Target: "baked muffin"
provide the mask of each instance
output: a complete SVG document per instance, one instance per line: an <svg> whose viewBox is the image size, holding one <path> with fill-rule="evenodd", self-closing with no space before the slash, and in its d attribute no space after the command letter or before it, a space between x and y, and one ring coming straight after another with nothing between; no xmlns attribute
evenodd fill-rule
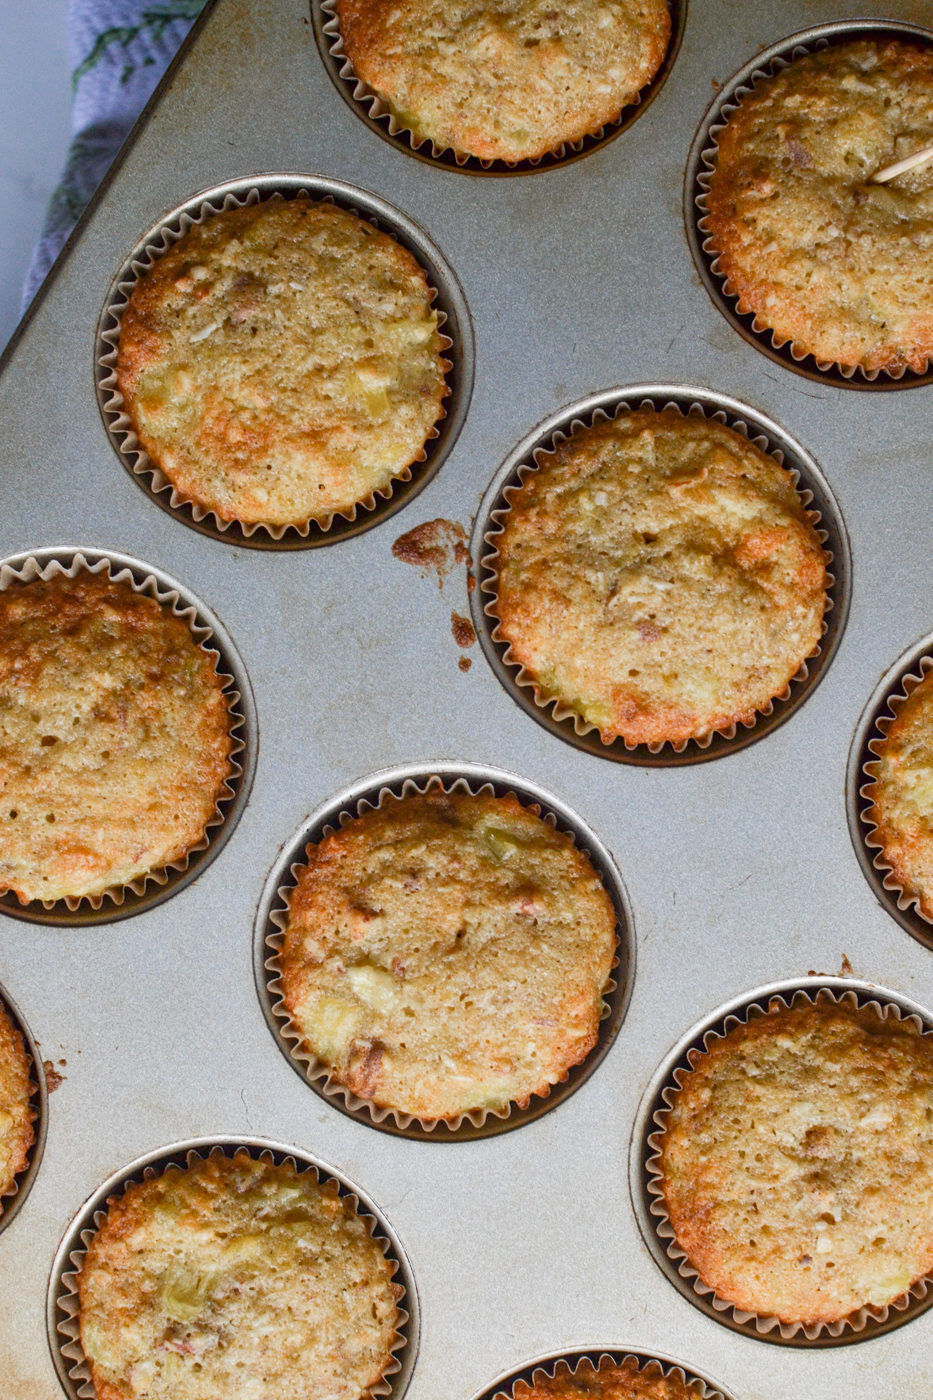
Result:
<svg viewBox="0 0 933 1400"><path fill-rule="evenodd" d="M575 431L510 493L502 534L496 537L495 638L509 643L509 659L523 667L542 705L554 699L597 728L606 744L620 738L630 745L697 740L737 722L747 722L779 695L820 641L828 578L823 550L788 471L734 430L707 418L640 409Z"/></svg>
<svg viewBox="0 0 933 1400"><path fill-rule="evenodd" d="M118 386L141 446L183 499L215 514L219 520L274 527L325 522L384 491L420 457L443 408L447 364L425 273L407 249L365 220L330 203L299 197L263 202L214 214L195 225L138 279L122 316L116 370Z"/></svg>
<svg viewBox="0 0 933 1400"><path fill-rule="evenodd" d="M17 1175L27 1167L31 1148L35 1138L33 1123L35 1115L31 1105L33 1087L29 1056L22 1035L0 1002L0 1199L13 1189Z"/></svg>
<svg viewBox="0 0 933 1400"><path fill-rule="evenodd" d="M252 1158L244 1151L231 1158L216 1155L131 1186L109 1204L107 1215L90 1242L78 1274L80 1340L99 1400L212 1400L245 1392L283 1397L326 1396L335 1400L359 1400L369 1396L389 1365L399 1317L391 1266L359 1215L331 1187L319 1185L313 1173Z"/></svg>
<svg viewBox="0 0 933 1400"><path fill-rule="evenodd" d="M894 718L886 728L883 740L873 746L877 756L868 769L874 780L863 789L872 804L865 814L865 820L875 827L872 838L880 844L883 859L904 891L916 899L919 911L933 921L933 672L927 672L922 681L896 709Z"/></svg>
<svg viewBox="0 0 933 1400"><path fill-rule="evenodd" d="M437 0L334 0L344 50L357 76L379 95L399 123L417 138L461 155L514 162L538 158L614 122L659 69L670 41L671 25L667 0L623 0L608 7L597 0L573 0L562 8L540 0L512 0L492 7Z"/></svg>
<svg viewBox="0 0 933 1400"><path fill-rule="evenodd" d="M933 349L933 165L927 165L879 186L870 180L874 172L933 142L933 48L889 39L862 39L802 56L773 76L757 81L717 137L718 150L702 227L741 312L750 312L783 343L789 340L799 355L869 371L925 370Z"/></svg>
<svg viewBox="0 0 933 1400"><path fill-rule="evenodd" d="M585 1358L572 1373L560 1366L553 1377L535 1373L532 1385L521 1379L511 1389L512 1400L700 1400L706 1389L698 1382L687 1382L677 1369L666 1376L657 1362L641 1368L634 1357L628 1357L621 1363L602 1364L597 1368Z"/></svg>
<svg viewBox="0 0 933 1400"><path fill-rule="evenodd" d="M101 572L15 582L0 592L0 892L14 892L22 903L97 896L180 861L202 839L231 770L230 717L214 654L199 647L186 621L151 597Z"/></svg>
<svg viewBox="0 0 933 1400"><path fill-rule="evenodd" d="M864 1307L884 1308L933 1268L933 1037L921 1034L912 1022L880 1017L875 1010L821 1000L789 1007L774 1000L767 1014L733 1028L693 1059L693 1068L684 1074L662 1132L658 1174L675 1239L703 1281L723 1300L752 1313L804 1325L837 1323Z"/></svg>
<svg viewBox="0 0 933 1400"><path fill-rule="evenodd" d="M545 1094L593 1049L617 941L614 906L588 859L565 833L555 830L512 796L436 791L386 800L310 847L292 893L279 961L285 1006L307 1049L330 1071L330 1079L365 1100L428 1121L455 1119L473 1110L501 1111L510 1103L525 1106L532 1094Z"/></svg>

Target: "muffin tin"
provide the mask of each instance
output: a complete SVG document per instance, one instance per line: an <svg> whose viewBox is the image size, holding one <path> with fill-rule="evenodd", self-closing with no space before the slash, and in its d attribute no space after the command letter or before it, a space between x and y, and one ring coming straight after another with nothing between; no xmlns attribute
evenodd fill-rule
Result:
<svg viewBox="0 0 933 1400"><path fill-rule="evenodd" d="M629 1349L715 1380L733 1400L871 1400L887 1388L925 1395L933 1368L933 1313L849 1346L781 1346L734 1332L684 1298L652 1258L629 1193L627 1160L642 1101L673 1045L749 990L847 971L928 1015L933 1003L933 961L865 881L846 823L846 763L867 704L891 661L930 633L931 390L803 376L739 332L715 307L691 259L683 188L691 147L717 87L795 32L843 19L838 0L789 0L778 14L729 0L685 11L684 41L655 97L617 137L569 162L501 178L423 158L381 137L344 102L318 49L308 0L214 0L4 360L0 377L0 558L81 544L179 582L229 636L253 695L255 780L225 847L170 899L93 926L32 927L0 910L0 978L64 1079L49 1100L47 1143L29 1194L0 1237L0 1373L4 1398L47 1400L60 1391L44 1310L58 1244L99 1184L184 1141L262 1139L330 1163L364 1188L407 1251L423 1324L409 1400L478 1400L535 1357ZM271 1035L253 977L257 929L269 890L313 819L384 773L475 770L548 795L598 837L625 881L637 969L625 1018L601 1061L573 1093L513 1131L471 1140L405 1140L310 1093ZM818 687L780 724L699 764L612 763L537 724L453 621L479 608L479 506L504 466L582 405L646 389L726 400L802 450L828 488L839 540L851 542L851 569L838 569L850 606L837 596ZM95 401L96 329L129 256L201 191L282 182L338 182L362 210L371 198L434 248L458 291L465 344L476 342L473 395L464 364L463 424L442 465L397 515L323 549L254 548L230 531L213 538L142 490L116 457ZM916 0L891 0L882 27L924 19ZM419 552L393 543L425 522Z"/></svg>

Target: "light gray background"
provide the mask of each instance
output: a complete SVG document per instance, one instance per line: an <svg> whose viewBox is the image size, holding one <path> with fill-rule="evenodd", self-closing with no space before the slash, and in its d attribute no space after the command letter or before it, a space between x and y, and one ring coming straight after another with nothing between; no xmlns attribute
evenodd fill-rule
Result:
<svg viewBox="0 0 933 1400"><path fill-rule="evenodd" d="M66 0L0 0L0 225L0 350L7 343L18 321L23 278L41 228L48 199L57 182L70 139L70 65L67 52L65 21Z"/></svg>

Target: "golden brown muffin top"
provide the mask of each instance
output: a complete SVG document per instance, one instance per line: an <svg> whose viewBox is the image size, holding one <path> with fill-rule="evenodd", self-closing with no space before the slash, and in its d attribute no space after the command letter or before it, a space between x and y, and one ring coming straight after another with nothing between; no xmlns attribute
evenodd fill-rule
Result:
<svg viewBox="0 0 933 1400"><path fill-rule="evenodd" d="M513 1400L699 1400L705 1389L697 1382L687 1382L676 1371L666 1377L656 1361L641 1368L635 1358L627 1358L620 1364L603 1364L596 1368L586 1359L570 1374L561 1366L553 1377L535 1377L532 1386L523 1381L517 1382L512 1390Z"/></svg>
<svg viewBox="0 0 933 1400"><path fill-rule="evenodd" d="M118 385L141 445L184 499L214 512L221 520L282 526L327 520L382 491L420 457L436 421L443 415L446 363L426 275L414 257L395 240L356 215L331 204L297 196L219 212L192 226L136 283L122 317L117 364Z"/></svg>
<svg viewBox="0 0 933 1400"><path fill-rule="evenodd" d="M789 472L738 433L713 420L670 411L638 410L577 430L552 453L539 454L539 465L512 494L502 534L497 536L496 635L510 644L511 659L524 667L544 702L555 698L598 727L605 743L620 737L630 744L680 742L747 720L781 693L820 641L827 583L824 553Z"/></svg>
<svg viewBox="0 0 933 1400"><path fill-rule="evenodd" d="M17 1175L28 1166L29 1152L35 1139L33 1124L35 1114L31 1104L33 1088L30 1060L22 1035L0 1002L0 1198L9 1192L13 1186Z"/></svg>
<svg viewBox="0 0 933 1400"><path fill-rule="evenodd" d="M12 583L0 593L0 890L15 892L22 902L98 895L179 861L204 835L230 770L230 719L214 654L200 648L185 620L149 596L100 572Z"/></svg>
<svg viewBox="0 0 933 1400"><path fill-rule="evenodd" d="M615 121L660 67L670 39L671 26L667 0L621 0L609 5L597 0L572 0L560 7L543 0L511 0L492 6L442 0L335 0L345 53L358 76L382 98L400 124L420 139L467 156L515 162L539 157Z"/></svg>
<svg viewBox="0 0 933 1400"><path fill-rule="evenodd" d="M665 1203L678 1242L703 1282L733 1306L787 1323L822 1324L843 1320L864 1306L885 1307L933 1268L933 1037L921 1034L912 1022L880 1017L873 1009L822 1001L785 1007L782 1003L710 1043L676 1091L661 1141L659 1170Z"/></svg>
<svg viewBox="0 0 933 1400"><path fill-rule="evenodd" d="M769 329L820 360L876 371L924 370L933 351L933 165L924 166L882 185L870 183L873 173L933 142L933 48L887 39L864 39L800 57L774 76L758 80L717 136L718 152L709 192L707 228L721 268L744 311L754 312Z"/></svg>
<svg viewBox="0 0 933 1400"><path fill-rule="evenodd" d="M919 908L926 917L933 919L933 672L928 672L922 681L896 709L894 718L888 726L882 741L874 746L878 756L870 765L873 780L864 790L873 803L864 816L876 829L874 834L881 843L883 857L903 890L917 899Z"/></svg>
<svg viewBox="0 0 933 1400"><path fill-rule="evenodd" d="M129 1187L122 1196L110 1202L107 1215L91 1241L78 1275L80 1340L100 1400L212 1400L236 1396L244 1378L262 1376L263 1393L289 1400L325 1395L335 1400L362 1400L380 1380L390 1362L399 1317L391 1266L361 1217L330 1186L319 1186L314 1173L255 1159L242 1152L231 1159L217 1155Z"/></svg>
<svg viewBox="0 0 933 1400"><path fill-rule="evenodd" d="M285 1004L310 1051L331 1070L331 1078L364 1099L428 1121L454 1118L476 1109L498 1110L546 1092L594 1047L615 948L615 910L590 861L567 834L557 831L512 797L435 791L385 801L309 847L290 905L280 962Z"/></svg>

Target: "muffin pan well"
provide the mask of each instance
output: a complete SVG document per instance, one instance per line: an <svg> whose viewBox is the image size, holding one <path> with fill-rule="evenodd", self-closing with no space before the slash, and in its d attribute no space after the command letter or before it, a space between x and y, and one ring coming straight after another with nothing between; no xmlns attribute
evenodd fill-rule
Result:
<svg viewBox="0 0 933 1400"><path fill-rule="evenodd" d="M622 762L661 766L695 763L733 752L764 736L786 720L819 683L839 644L848 614L851 568L847 535L836 501L812 456L776 424L745 404L701 388L679 385L638 385L594 395L550 418L521 442L496 474L476 516L472 546L473 570L478 583L471 596L475 626L490 664L512 698L546 729L589 753ZM803 663L787 689L757 715L753 723L713 732L704 739L670 744L632 745L620 739L604 743L597 730L560 704L537 697L535 686L511 655L508 645L497 633L496 597L497 539L509 509L508 492L534 471L538 454L550 452L576 428L641 408L672 409L684 415L698 415L728 425L789 470L825 551L829 580L820 649Z"/></svg>
<svg viewBox="0 0 933 1400"><path fill-rule="evenodd" d="M471 322L456 275L427 235L399 210L373 194L330 178L281 174L235 179L195 194L153 226L132 250L112 283L98 325L95 372L100 412L121 462L157 504L199 531L232 544L274 549L313 547L360 533L392 515L419 493L438 470L454 444L467 412L473 380L473 350ZM122 313L139 277L193 225L218 212L276 197L288 199L300 195L331 202L359 216L393 237L412 253L426 274L444 344L447 390L443 415L430 433L420 457L367 502L334 516L329 526L313 521L303 526L246 525L221 519L214 511L184 499L140 445L118 388L116 369Z"/></svg>
<svg viewBox="0 0 933 1400"><path fill-rule="evenodd" d="M793 982L781 982L756 990L723 1006L685 1034L665 1058L644 1095L633 1132L630 1155L630 1181L633 1204L644 1240L657 1265L683 1296L716 1321L733 1330L765 1341L796 1347L831 1347L869 1340L906 1323L927 1310L933 1302L933 1278L928 1274L885 1308L864 1307L851 1317L837 1322L811 1325L781 1323L778 1318L750 1313L717 1296L714 1290L701 1280L678 1243L664 1206L656 1162L673 1093L681 1083L680 1074L692 1068L694 1053L703 1051L734 1027L766 1012L774 1002L787 1007L826 1000L873 1006L884 1018L910 1019L924 1035L933 1034L933 1015L896 993L861 980L812 976Z"/></svg>
<svg viewBox="0 0 933 1400"><path fill-rule="evenodd" d="M687 162L684 187L685 221L689 245L697 271L714 303L736 331L768 357L803 376L843 387L875 390L912 387L933 382L933 368L921 374L907 368L899 374L851 368L817 360L812 354L799 354L792 343L773 334L755 315L741 311L737 297L732 293L718 268L717 257L704 222L710 175L716 163L716 137L745 94L752 90L758 78L776 73L794 59L823 48L861 38L896 39L933 43L933 31L914 24L867 18L810 27L762 50L719 88L696 133Z"/></svg>
<svg viewBox="0 0 933 1400"><path fill-rule="evenodd" d="M0 985L0 1006L22 1038L30 1064L30 1078L31 1088L30 1105L33 1115L33 1141L25 1168L15 1176L12 1190L0 1199L0 1232L4 1231L13 1221L25 1202L39 1169L48 1131L49 1094L45 1067L37 1045L21 1013L5 989Z"/></svg>
<svg viewBox="0 0 933 1400"><path fill-rule="evenodd" d="M475 1400L532 1359L624 1348L681 1365L736 1400L877 1400L880 1367L905 1394L925 1395L933 1369L933 1311L865 1345L774 1345L697 1307L648 1250L654 1218L630 1195L626 1156L646 1092L683 1032L769 988L806 984L809 973L877 980L903 1008L933 1007L932 952L884 908L860 871L846 819L846 762L867 701L894 659L931 633L929 540L933 531L933 387L859 393L812 368L808 377L732 324L713 303L691 257L692 200L685 230L684 181L692 140L716 90L792 34L839 23L837 0L786 0L778 16L735 0L686 7L681 45L660 90L616 140L518 179L449 168L378 134L341 94L316 39L309 0L212 0L0 366L0 558L24 561L31 548L70 558L82 542L197 608L243 698L244 774L231 810L199 864L137 909L41 911L43 928L0 905L0 971L39 1045L65 1078L50 1097L49 1134L28 1194L0 1237L0 1390L26 1400L59 1394L60 1334L44 1325L50 1274L63 1233L103 1182L166 1143L263 1141L334 1165L378 1200L409 1253L424 1328L407 1400ZM505 785L551 812L613 878L621 871L629 963L617 969L625 1016L603 1021L607 1052L576 1092L553 1093L511 1131L412 1135L374 1129L371 1113L313 1091L272 1007L268 920L310 833L381 785L432 775ZM819 657L770 717L703 751L615 754L534 706L492 643L484 582L490 512L509 471L575 416L614 410L633 395L726 415L797 470L832 552L833 600ZM408 488L318 549L301 537L245 537L175 509L111 437L104 366L121 282L214 193L220 200L317 189L397 234L426 268L445 312L454 365L442 434ZM898 28L924 22L915 0L891 0L857 21Z"/></svg>
<svg viewBox="0 0 933 1400"><path fill-rule="evenodd" d="M669 1380L687 1387L697 1400L730 1400L726 1393L713 1383L670 1358L633 1352L617 1348L594 1347L584 1350L571 1349L557 1355L545 1356L533 1361L495 1382L476 1400L513 1400L516 1386L541 1384L553 1378L576 1377L582 1368L584 1378L589 1380L593 1372L605 1367L634 1362L640 1379L657 1384Z"/></svg>
<svg viewBox="0 0 933 1400"><path fill-rule="evenodd" d="M564 143L561 148L535 160L507 161L500 159L486 160L435 147L431 141L417 138L412 131L400 123L376 93L356 75L344 51L336 11L331 0L310 0L311 17L321 57L334 86L357 116L375 133L398 149L423 161L463 173L496 175L531 174L578 160L612 141L632 124L653 100L664 83L676 59L683 35L688 0L668 0L671 23L671 37L663 60L655 75L623 110L618 119L607 124L598 131L577 141Z"/></svg>
<svg viewBox="0 0 933 1400"><path fill-rule="evenodd" d="M910 933L929 948L933 949L933 922L919 909L917 899L906 893L897 882L885 860L868 814L873 802L864 790L872 779L871 767L897 705L933 667L933 634L922 639L901 656L882 677L867 703L852 743L846 779L846 797L849 825L856 856L865 876L882 906Z"/></svg>
<svg viewBox="0 0 933 1400"><path fill-rule="evenodd" d="M388 1133L428 1141L468 1141L510 1131L536 1119L566 1099L597 1069L618 1036L631 997L635 966L635 938L628 898L613 856L586 823L552 795L511 774L470 764L445 763L436 765L412 765L373 775L333 798L310 817L298 838L289 844L268 876L258 912L254 953L256 980L264 1016L291 1065L322 1098L343 1112ZM548 824L572 836L575 845L587 855L616 909L617 945L611 978L605 993L598 1040L592 1051L545 1095L534 1095L525 1108L514 1104L499 1112L472 1111L455 1122L424 1122L407 1114L377 1107L329 1079L326 1069L306 1050L283 1005L278 960L287 913L287 898L308 846L343 825L345 821L393 797L432 791L483 793L514 796Z"/></svg>
<svg viewBox="0 0 933 1400"><path fill-rule="evenodd" d="M228 1157L245 1150L251 1158L278 1163L290 1163L300 1172L311 1171L322 1186L329 1184L366 1223L370 1234L393 1267L392 1282L398 1286L399 1325L385 1377L371 1389L372 1400L399 1400L406 1390L418 1350L419 1334L418 1300L407 1257L397 1236L376 1206L361 1191L338 1172L290 1146L255 1138L202 1137L153 1151L108 1178L85 1203L68 1228L60 1244L52 1270L47 1302L47 1321L49 1342L58 1377L70 1400L94 1400L96 1394L79 1337L77 1279L88 1243L105 1217L108 1203L122 1194L129 1185L158 1176L173 1166L185 1167L219 1153Z"/></svg>
<svg viewBox="0 0 933 1400"><path fill-rule="evenodd" d="M58 925L88 925L114 922L156 905L187 885L212 861L230 838L248 796L255 766L258 736L251 686L241 659L219 620L179 582L148 564L110 550L45 548L0 560L0 590L16 580L53 577L56 573L107 572L113 579L127 579L133 589L154 598L188 623L194 641L209 654L217 654L216 669L223 683L222 691L230 717L230 770L217 800L215 815L208 823L203 836L182 859L97 895L23 902L11 891L0 896L0 910L15 918L31 922Z"/></svg>

